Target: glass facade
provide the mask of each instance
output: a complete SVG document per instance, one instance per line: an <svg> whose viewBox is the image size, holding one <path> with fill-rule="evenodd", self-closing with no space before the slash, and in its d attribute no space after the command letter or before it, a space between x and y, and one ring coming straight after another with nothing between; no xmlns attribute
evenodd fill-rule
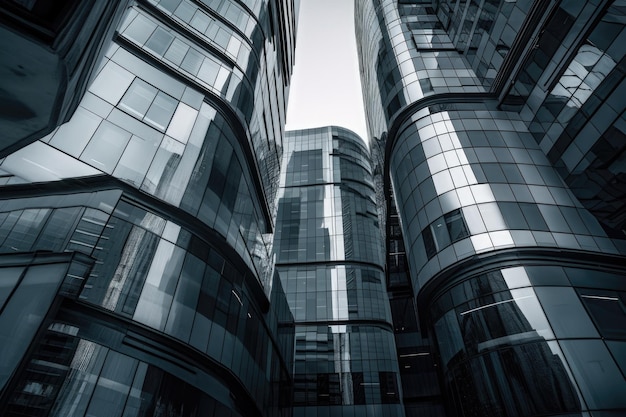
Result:
<svg viewBox="0 0 626 417"><path fill-rule="evenodd" d="M93 81L78 101L74 116L42 138L0 159L0 338L0 414L4 416L105 416L109 417L222 415L227 416L290 416L294 333L293 319L272 259L273 207L278 185L287 93L293 61L295 22L293 1L217 1L152 1L123 3L113 32L97 39L105 52L95 65ZM75 258L88 266L74 272ZM55 255L60 261L40 264Z"/></svg>
<svg viewBox="0 0 626 417"><path fill-rule="evenodd" d="M350 131L336 126L287 132L277 209L277 226L274 246L276 264L295 322L294 391L294 416L359 416L404 415L401 399L399 372L388 300L385 287L384 264L370 160L367 149L361 139Z"/></svg>
<svg viewBox="0 0 626 417"><path fill-rule="evenodd" d="M608 415L626 407L614 387L623 391L624 338L616 328L608 332L596 314L601 310L606 321L621 322L624 308L620 282L626 277L623 208L622 132L625 101L618 99L621 89L625 6L621 0L584 2L367 0L355 2L356 34L368 126L375 165L387 256L387 278L399 358L424 358L418 377L404 372L404 399L407 415L459 416ZM410 391L405 387L435 383L440 389Z"/></svg>
<svg viewBox="0 0 626 417"><path fill-rule="evenodd" d="M68 0L60 4L47 0L2 0L0 4L0 48L3 58L0 64L0 82L2 110L0 114L0 158L47 135L60 124L68 121L75 111L86 89L95 76L100 61L129 1L125 0L112 2Z"/></svg>
<svg viewBox="0 0 626 417"><path fill-rule="evenodd" d="M280 283L276 281L269 299L233 248L219 248L208 239L216 232L199 223L181 226L171 213L145 209L150 200L137 201L132 190L110 189L111 185L89 185L90 191L80 192L70 185L68 194L38 192L44 195L10 199L4 202L2 217L3 242L1 251L5 253L81 253L94 260L75 297L80 304L106 313L111 321L128 327L130 332L150 329L145 338L167 338L157 345L156 351L187 350L189 355L202 354L205 362L213 362L215 367L236 375L236 381L221 382L229 389L234 385L256 401L255 413L272 413L270 408L278 406L280 384L288 384L291 370L286 365L293 348L292 319ZM64 407L60 402L65 394L62 386L52 386L39 390L36 397L18 394L31 399L24 403L7 393L8 405L15 401L26 407L36 407L33 402L44 401L52 407ZM42 382L24 370L19 383L25 387ZM45 287L43 281L29 290L55 297L56 290ZM13 343L4 345L10 352L21 353L25 347ZM102 338L103 349L114 348L110 344L114 339ZM8 307L2 310L3 320L11 320L11 313ZM95 332L86 320L82 325L86 332ZM12 295L16 291L8 286L3 292ZM45 265L46 274L53 274L50 265ZM7 415L24 415L12 413L12 406L6 409ZM146 415L142 414L115 414L106 415ZM283 392L281 401L288 401ZM64 383L60 377L56 384ZM88 317L94 312L83 313Z"/></svg>
<svg viewBox="0 0 626 417"><path fill-rule="evenodd" d="M626 411L626 228L624 59L626 0L355 0L355 26L370 149L352 131L332 126L284 133L286 106L294 54L297 0L159 0L62 2L0 0L0 48L7 58L0 66L1 125L0 162L0 415L100 417L194 416L511 416L614 417Z"/></svg>

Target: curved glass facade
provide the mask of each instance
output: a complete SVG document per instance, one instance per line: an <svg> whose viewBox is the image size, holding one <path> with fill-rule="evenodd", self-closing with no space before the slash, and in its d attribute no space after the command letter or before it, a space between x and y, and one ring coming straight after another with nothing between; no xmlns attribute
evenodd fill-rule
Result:
<svg viewBox="0 0 626 417"><path fill-rule="evenodd" d="M489 103L474 103L470 105L447 105L448 111L438 111L437 105L429 107L429 115L422 117L416 114L399 134L390 159L390 173L399 213L405 227L405 242L412 255L409 260L414 286L419 290L437 273L463 259L481 253L512 247L550 247L619 253L613 241L608 238L596 219L587 212L571 193L536 144L522 122L513 113L490 111Z"/></svg>
<svg viewBox="0 0 626 417"><path fill-rule="evenodd" d="M286 367L293 348L293 330L284 330L291 327L292 319L280 283L276 283L269 301L254 277L234 251L218 247L207 239L212 233L208 228L177 223L170 213L145 209L146 201L137 201L134 192L95 184L91 190L23 198L14 198L3 202L1 252L78 252L90 256L94 262L77 297L80 302L106 312L111 321L122 321L131 331L151 330L143 337L167 339L156 344L156 351L182 350L196 356L200 353L217 368L234 375L238 383L227 381L257 401L255 412L265 414L278 405L278 399L273 390L290 379L290 369ZM25 405L34 407L33 401L44 401L65 410L61 396L75 394L63 393L62 378L47 385L39 380L40 373L25 373L21 378L22 386L42 385L41 391ZM111 348L114 337L101 338L100 343ZM81 326L88 332L95 332L86 320ZM211 391L201 385L196 387L211 395ZM16 390L10 402L18 400ZM90 399L79 397L86 405Z"/></svg>
<svg viewBox="0 0 626 417"><path fill-rule="evenodd" d="M580 415L589 410L624 409L626 402L620 393L626 389L622 352L625 342L624 313L621 307L624 301L624 271L620 269L598 271L593 265L571 266L544 261L533 265L492 267L489 271L464 277L441 293L430 306L441 359L444 382L451 393L456 414L472 416L530 415ZM468 397L476 399L471 404L463 400ZM602 376L598 378L598 366Z"/></svg>
<svg viewBox="0 0 626 417"><path fill-rule="evenodd" d="M376 416L384 414L403 415L398 366L385 280L374 189L368 152L360 138L350 131L339 127L325 127L287 132L277 211L277 227L274 248L277 260L276 267L282 281L295 322L294 393L294 415Z"/></svg>
<svg viewBox="0 0 626 417"><path fill-rule="evenodd" d="M105 173L120 179L168 203L182 208L222 234L242 255L261 281L269 285L268 244L263 235L272 228L268 202L274 200L285 114L286 89L276 90L288 82L289 74L283 72L281 56L267 57L265 48L252 45L275 44L280 48L288 46L274 34L269 8L278 8L272 2L264 5L257 21L237 3L224 2L220 7L179 2L156 3L146 10L138 6L130 6L118 30L117 42L111 45L98 73L72 119L42 140L11 155L1 165L8 183L32 182ZM232 26L245 20L254 28L246 37ZM58 167L45 163L46 159L56 160L69 155L76 159ZM198 21L213 21L200 36ZM218 13L225 6L228 10L224 17Z"/></svg>
<svg viewBox="0 0 626 417"><path fill-rule="evenodd" d="M624 48L616 47L624 32L622 1L575 2L441 1L434 2L373 0L355 3L357 38L366 111L381 186L379 201L384 201L388 275L397 339L416 352L431 339L430 348L435 357L447 415L568 415L584 415L625 409L612 383L622 391L624 372L623 334L613 333L610 342L604 342L594 307L615 322L622 321L624 302L617 284L624 275L626 247L620 224L622 195L619 140L625 103L618 99ZM410 292L416 305L420 330L408 335L399 329L411 321L397 312L404 293ZM444 412L424 396L404 397L408 415L418 415L425 407L441 416ZM591 362L600 364L596 374Z"/></svg>
<svg viewBox="0 0 626 417"><path fill-rule="evenodd" d="M8 416L42 415L123 417L157 415L180 416L215 415L290 416L294 323L270 253L273 216L295 34L293 1L225 1L153 0L128 3L113 36L100 38L106 52L73 117L48 135L0 160L2 195L0 209L0 259L13 254L81 253L91 261L89 270L77 277L80 283L74 297L52 291L48 309L37 316L36 333L20 332L32 347L15 367L1 367L0 414ZM0 285L0 299L16 305L15 288L28 288L22 276Z"/></svg>

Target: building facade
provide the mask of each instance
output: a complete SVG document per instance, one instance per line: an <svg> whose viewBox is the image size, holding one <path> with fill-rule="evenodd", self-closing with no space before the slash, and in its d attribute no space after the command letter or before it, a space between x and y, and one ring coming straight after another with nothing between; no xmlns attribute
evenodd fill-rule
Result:
<svg viewBox="0 0 626 417"><path fill-rule="evenodd" d="M85 92L87 85L91 82L115 29L118 25L128 1L105 2L93 0L81 1L73 0L60 3L49 0L2 0L0 4L0 53L2 57L0 64L0 128L2 135L0 142L0 158L48 134L60 124L69 120Z"/></svg>
<svg viewBox="0 0 626 417"><path fill-rule="evenodd" d="M273 205L276 193L295 36L293 1L257 0L236 1L142 0L123 5L122 16L111 35L97 41L106 45L92 80L70 120L44 137L7 155L0 163L0 269L0 415L7 416L278 416L291 415L293 319L273 266L271 244Z"/></svg>
<svg viewBox="0 0 626 417"><path fill-rule="evenodd" d="M403 416L398 365L385 282L383 257L369 154L361 138L349 130L337 126L286 132L277 211L275 243L276 267L286 293L288 302L295 320L294 395L294 416Z"/></svg>
<svg viewBox="0 0 626 417"><path fill-rule="evenodd" d="M406 415L505 416L556 415L618 415L626 410L626 368L624 203L624 108L624 48L626 4L622 1L369 0L355 2L356 34L367 120L378 178L387 252L387 277L399 356L403 380ZM416 359L417 374L403 367L403 357Z"/></svg>

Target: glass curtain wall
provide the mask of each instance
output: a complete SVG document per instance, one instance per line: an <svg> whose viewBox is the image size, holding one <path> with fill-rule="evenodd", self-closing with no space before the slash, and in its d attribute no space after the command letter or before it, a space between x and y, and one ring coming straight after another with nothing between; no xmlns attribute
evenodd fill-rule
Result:
<svg viewBox="0 0 626 417"><path fill-rule="evenodd" d="M276 234L274 246L277 267L295 322L294 392L293 403L295 416L357 416L404 415L395 345L388 300L385 288L384 265L369 155L363 141L352 132L337 126L287 132L277 209Z"/></svg>
<svg viewBox="0 0 626 417"><path fill-rule="evenodd" d="M380 166L388 258L405 252L412 293L421 327L431 340L448 415L581 415L625 408L626 404L607 387L606 396L593 391L607 381L624 389L623 352L609 348L624 342L623 336L613 333L608 344L601 342L602 329L588 301L615 303L613 319L620 322L623 303L617 283L626 273L624 234L614 227L620 220L619 148L614 148L623 122L624 101L615 101L623 71L618 69L625 49L614 47L624 30L622 1L571 2L491 1L407 1L375 0L355 2L357 40L368 126ZM569 278L561 280L556 290L542 287L555 267L586 277L581 288ZM563 331L562 325L574 315L589 326L587 331ZM507 274L527 273L527 285L508 284ZM586 151L597 146L618 156L615 160ZM597 374L590 372L585 355L603 365ZM585 292L593 277L598 277L593 287L606 291L607 295ZM611 169L596 180L584 181L598 175L603 162L612 164ZM457 300L440 311L440 302L451 297ZM551 291L569 294L556 303Z"/></svg>

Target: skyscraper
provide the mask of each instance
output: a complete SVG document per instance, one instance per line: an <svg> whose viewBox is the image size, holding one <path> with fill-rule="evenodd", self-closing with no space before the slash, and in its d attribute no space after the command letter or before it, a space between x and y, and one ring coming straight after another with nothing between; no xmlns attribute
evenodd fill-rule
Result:
<svg viewBox="0 0 626 417"><path fill-rule="evenodd" d="M505 416L617 416L626 412L626 303L624 67L626 6L625 0L356 0L357 37L373 164L359 138L343 128L329 127L295 132L282 144L286 101L294 52L296 0L140 0L119 2L33 0L1 0L0 116L3 134L0 149L0 416L310 416L314 415ZM386 251L380 253L380 230Z"/></svg>
<svg viewBox="0 0 626 417"><path fill-rule="evenodd" d="M355 2L356 34L368 128L377 172L387 252L387 277L404 386L407 415L442 414L461 416L608 415L626 410L626 313L626 246L624 242L624 131L624 52L626 4L622 1L368 0ZM422 359L417 375L403 368L402 356ZM439 388L414 389L416 385L439 379Z"/></svg>
<svg viewBox="0 0 626 417"><path fill-rule="evenodd" d="M402 416L399 374L389 306L385 286L383 257L369 154L362 139L349 130L338 127L323 127L312 129L286 132L277 212L275 244L276 268L286 291L287 299L295 320L294 395L294 416Z"/></svg>
<svg viewBox="0 0 626 417"><path fill-rule="evenodd" d="M294 3L289 0L152 0L130 2L114 33L97 33L106 53L71 119L40 139L8 155L1 162L0 265L0 413L4 416L185 416L208 415L241 416L290 415L293 320L271 261L272 208L276 192L295 35Z"/></svg>

